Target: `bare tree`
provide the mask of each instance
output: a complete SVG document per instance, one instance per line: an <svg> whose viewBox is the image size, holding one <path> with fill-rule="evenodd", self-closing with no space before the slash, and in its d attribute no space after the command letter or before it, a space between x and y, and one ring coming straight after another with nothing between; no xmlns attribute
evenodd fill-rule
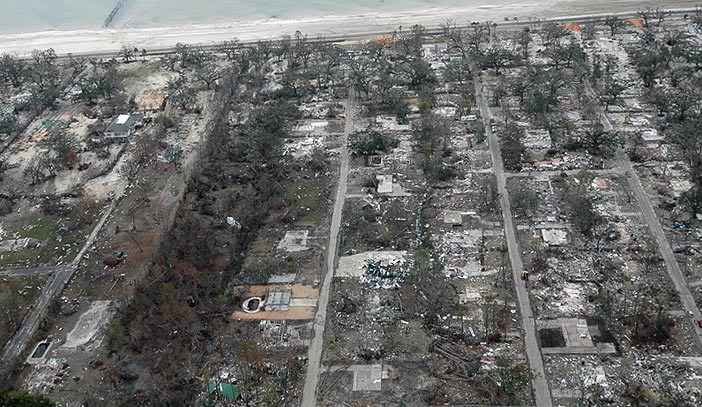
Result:
<svg viewBox="0 0 702 407"><path fill-rule="evenodd" d="M229 61L234 61L237 57L240 51L241 45L238 39L235 38L231 40L226 40L216 46L216 51L220 53L224 54Z"/></svg>
<svg viewBox="0 0 702 407"><path fill-rule="evenodd" d="M526 60L528 57L528 49L529 45L532 41L532 38L530 30L528 27L526 27L518 34L517 41L520 46L522 53L522 58Z"/></svg>
<svg viewBox="0 0 702 407"><path fill-rule="evenodd" d="M130 159L125 162L121 166L118 171L121 176L126 180L131 183L135 180L138 174L140 169L140 165L138 163L136 159Z"/></svg>
<svg viewBox="0 0 702 407"><path fill-rule="evenodd" d="M74 138L64 129L55 127L49 131L49 135L42 142L43 147L51 158L55 161L57 168L61 169L69 167L76 163L78 160L77 155L78 149L78 145Z"/></svg>
<svg viewBox="0 0 702 407"><path fill-rule="evenodd" d="M616 104L620 101L620 97L625 87L612 77L608 75L605 80L601 93L601 98L605 105L605 111L608 111L610 105Z"/></svg>
<svg viewBox="0 0 702 407"><path fill-rule="evenodd" d="M9 83L15 88L19 88L24 82L28 68L25 62L15 56L4 53L0 58L0 78Z"/></svg>
<svg viewBox="0 0 702 407"><path fill-rule="evenodd" d="M458 50L463 58L467 57L466 38L466 32L462 29L457 27L455 21L449 21L441 24L442 31L444 36L449 39L449 44L452 49Z"/></svg>
<svg viewBox="0 0 702 407"><path fill-rule="evenodd" d="M608 16L605 20L605 24L609 27L611 35L613 36L621 29L625 26L624 21L618 17L616 16Z"/></svg>
<svg viewBox="0 0 702 407"><path fill-rule="evenodd" d="M583 39L587 41L590 41L595 39L597 35L597 31L594 24L593 23L583 24L582 35Z"/></svg>
<svg viewBox="0 0 702 407"><path fill-rule="evenodd" d="M363 93L367 97L369 97L371 92L372 77L372 73L374 65L368 60L364 58L352 58L348 60L348 65L350 69L350 75L351 85L359 92Z"/></svg>
<svg viewBox="0 0 702 407"><path fill-rule="evenodd" d="M611 154L615 148L621 145L621 142L616 132L606 131L601 123L595 122L586 128L582 140L585 148L593 155L607 156Z"/></svg>
<svg viewBox="0 0 702 407"><path fill-rule="evenodd" d="M541 34L543 38L544 45L549 46L559 43L561 39L569 35L568 33L562 25L556 22L547 22L541 29Z"/></svg>
<svg viewBox="0 0 702 407"><path fill-rule="evenodd" d="M81 90L80 98L88 105L94 104L99 98L110 99L119 92L122 85L122 76L117 69L115 60L111 60L103 63L93 63L93 69L89 74L82 77L78 84Z"/></svg>
<svg viewBox="0 0 702 407"><path fill-rule="evenodd" d="M205 84L206 88L209 90L215 82L222 78L224 74L224 70L218 65L216 60L211 59L201 65L197 66L194 71L194 75L201 81Z"/></svg>
<svg viewBox="0 0 702 407"><path fill-rule="evenodd" d="M646 28L650 28L650 24L655 20L657 26L660 26L664 20L667 13L663 10L659 8L653 9L647 8L644 10L640 10L637 12L637 16L642 19Z"/></svg>
<svg viewBox="0 0 702 407"><path fill-rule="evenodd" d="M169 94L169 102L173 103L177 107L183 110L187 110L191 108L195 102L196 96L195 91L184 76L178 76L180 77L168 81L167 87Z"/></svg>
<svg viewBox="0 0 702 407"><path fill-rule="evenodd" d="M36 50L32 51L32 61L28 73L28 78L32 84L32 94L31 103L34 109L39 111L45 108L51 108L55 106L56 100L60 96L59 79L59 69L56 63L57 56L54 50L50 48L46 50Z"/></svg>
<svg viewBox="0 0 702 407"><path fill-rule="evenodd" d="M128 63L132 61L135 57L135 47L133 47L129 45L123 45L120 50L119 55L122 58L123 62Z"/></svg>
<svg viewBox="0 0 702 407"><path fill-rule="evenodd" d="M89 59L85 57L75 56L69 52L68 56L69 60L68 64L73 70L73 75L74 77L80 74L86 67L88 65Z"/></svg>
<svg viewBox="0 0 702 407"><path fill-rule="evenodd" d="M489 46L483 51L480 54L480 64L482 68L495 68L495 75L499 75L501 69L515 63L518 58L512 51L499 44L494 44Z"/></svg>

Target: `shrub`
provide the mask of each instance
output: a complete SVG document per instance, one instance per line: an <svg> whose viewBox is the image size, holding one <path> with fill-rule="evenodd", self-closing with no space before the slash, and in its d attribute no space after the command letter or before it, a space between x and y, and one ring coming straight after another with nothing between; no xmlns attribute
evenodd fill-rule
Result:
<svg viewBox="0 0 702 407"><path fill-rule="evenodd" d="M364 130L351 134L350 139L350 146L353 154L357 156L368 156L376 154L380 152L385 152L394 147L398 144L398 141L390 136L384 135L379 132L372 130Z"/></svg>

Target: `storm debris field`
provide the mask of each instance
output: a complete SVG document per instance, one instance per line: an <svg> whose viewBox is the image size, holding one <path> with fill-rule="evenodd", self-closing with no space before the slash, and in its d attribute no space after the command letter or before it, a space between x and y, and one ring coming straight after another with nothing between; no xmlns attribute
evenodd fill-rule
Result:
<svg viewBox="0 0 702 407"><path fill-rule="evenodd" d="M528 288L553 399L563 406L583 402L626 404L633 394L644 394L647 402L696 404L702 395L695 388L699 371L686 357L699 358L699 325L685 303L681 303L670 274L670 265L663 262L659 237L651 235L651 220L641 214L641 205L650 200L676 253L678 264L685 269L690 289L695 289L694 235L700 231L695 209L688 211L682 195L694 188L684 179L690 169L678 160L676 141L664 142L666 133L673 141L680 133L658 129L673 118L650 96L655 92L676 92L665 69L655 72L656 84L652 84L640 62L646 46L666 47L660 42L670 29L686 38L684 47L699 42L699 30L690 20L678 19L650 24L654 11L643 15L641 22L609 19L608 25L544 26L527 41L524 33L500 41L501 47L519 49L515 44L523 41L523 63L492 67L484 76L486 92L493 97L491 110L501 145L520 248L529 273ZM674 59L672 71L690 69L682 53ZM554 52L562 46L576 51L562 61ZM650 168L674 168L661 179ZM634 183L642 183L646 196L637 196ZM696 78L686 82L686 91L697 89ZM652 363L660 367L653 372L640 366ZM629 159L638 174L631 174ZM634 385L635 377L642 377L642 382Z"/></svg>
<svg viewBox="0 0 702 407"><path fill-rule="evenodd" d="M501 403L530 402L528 386L519 385L507 391L496 377L513 375L524 384L529 383L517 321L519 317L511 295L512 283L501 227L495 182L482 129L472 109L476 104L471 84L446 78L446 85L440 85L449 59L445 42L423 44L437 51L429 62L419 50L416 63L430 66L433 74L421 88L399 87L394 91L404 100L406 112L393 117L369 100L357 121L362 123L350 139L352 158L346 204L342 221L340 258L334 274L322 371L318 392L322 405L346 405L350 399L369 404L401 402L410 405L426 404ZM416 46L407 36L381 50L392 60L393 53ZM364 385L366 374L375 377L372 384ZM430 103L434 108L423 111L420 103Z"/></svg>
<svg viewBox="0 0 702 407"><path fill-rule="evenodd" d="M243 45L234 40L208 47L178 44L172 53L156 56L127 44L113 59L58 58L51 50L35 52L28 61L3 54L0 62L0 306L8 385L71 405L384 405L700 405L702 382L702 252L701 71L702 15L699 10L684 15L648 9L630 19L612 15L586 23L474 24L464 27L448 22L432 35L422 26L399 28L394 34L351 43L315 41L300 33L277 41Z"/></svg>
<svg viewBox="0 0 702 407"><path fill-rule="evenodd" d="M47 69L59 98L44 93L48 106L33 106L28 92L37 90L21 84L2 91L26 96L3 102L3 119L13 123L3 128L2 177L0 228L0 264L3 268L3 300L9 336L16 331L35 304L47 310L36 334L21 343L31 357L12 361L14 386L77 404L103 402L81 390L109 382L115 385L108 398L113 405L192 398L217 398L223 395L208 391L207 379L194 371L176 373L197 376L191 387L169 395L149 391L153 373L166 381L166 376L152 371L163 350L187 358L210 354L215 367L210 378L227 382L241 399L256 403L270 394L293 400L299 395L292 385L244 394L239 390L246 380L255 380L265 370L275 377L286 371L292 384L300 380L302 354L311 334L307 321L314 313L323 250L327 239L330 192L336 176L335 162L341 128L336 114L344 113L328 85L319 83L292 94L277 85L287 63L253 55L233 42L227 50L214 52L184 45L175 59L138 55L129 49L112 59L94 62L80 57L65 64L50 50L37 55L33 69ZM256 287L266 291L270 312L301 309L307 317L290 321L275 315L246 322L231 316L242 307L236 286ZM235 339L252 359L232 364L221 345L213 355L215 332L220 343ZM265 88L265 93L284 105L256 106L247 94ZM232 74L233 61L258 59L256 72ZM232 78L229 97L248 101L236 104L222 96L224 76ZM206 308L224 316L216 321L195 322ZM237 373L238 383L232 384L233 371L256 364L248 379ZM60 300L46 301L47 287L64 289ZM52 282L70 271L74 275L65 288ZM253 88L238 88L251 74L259 78ZM191 344L191 353L173 342L182 336ZM252 353L264 353L277 363L277 369ZM161 329L178 319L187 324ZM182 284L187 280L196 285L193 292ZM155 311L160 322L147 315ZM139 334L130 330L139 323Z"/></svg>

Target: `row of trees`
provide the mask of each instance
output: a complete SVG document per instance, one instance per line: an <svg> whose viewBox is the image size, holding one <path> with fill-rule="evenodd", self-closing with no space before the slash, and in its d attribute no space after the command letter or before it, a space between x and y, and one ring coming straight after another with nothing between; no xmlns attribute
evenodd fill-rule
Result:
<svg viewBox="0 0 702 407"><path fill-rule="evenodd" d="M53 49L33 50L29 60L24 60L9 54L1 54L0 59L0 78L5 85L9 85L16 89L26 89L31 93L30 106L38 111L55 106L56 100L60 95L61 91L60 69L57 63L57 56Z"/></svg>
<svg viewBox="0 0 702 407"><path fill-rule="evenodd" d="M292 170L281 158L283 142L300 113L295 105L269 86L267 75L275 61L273 50L279 49L269 44L244 48L234 42L221 45L222 58L202 54L202 49L178 47L172 67L184 73L170 84L172 102L184 108L192 102L190 74L211 63L213 68L221 69L221 78L212 83L215 93L208 109L213 119L208 126L208 135L201 149L201 157L188 184L186 203L179 210L175 223L157 256L155 270L138 286L135 298L109 333L110 348L121 359L131 360L130 354L139 354L138 359L154 373L154 386L141 395L143 401L164 404L192 404L193 397L200 392L203 377L209 378L209 373L200 369L205 364L216 366L225 359L228 368L236 370L237 387L242 393L240 401L249 405L274 405L293 396L291 390L296 384L300 367L293 356L265 354L258 349L246 326L231 326L228 313L230 297L227 287L234 281L249 281L242 275L244 259L262 226L286 204L287 177ZM222 229L225 216L233 216L241 227ZM233 117L246 118L233 124L229 124Z"/></svg>
<svg viewBox="0 0 702 407"><path fill-rule="evenodd" d="M513 42L517 46L511 46L490 35L489 25L478 25L466 31L444 27L446 34L456 49L465 50L475 58L482 69L494 69L496 74L500 74L500 69L528 64L529 46L533 41L531 29L525 28L514 36ZM540 53L549 60L551 66L557 70L563 67L581 69L585 68L586 56L581 44L573 34L558 23L550 22L543 25L539 31L544 47ZM461 41L467 42L462 46L456 45ZM459 32L466 33L460 36Z"/></svg>
<svg viewBox="0 0 702 407"><path fill-rule="evenodd" d="M424 40L425 30L423 26L414 26L410 30L394 32L392 36L387 38L378 38L365 44L359 55L350 54L343 60L349 67L350 82L360 96L372 102L390 107L393 112L398 112L404 110L402 87L418 90L425 95L431 94L429 89L436 83L436 78L431 67L423 57L421 46Z"/></svg>
<svg viewBox="0 0 702 407"><path fill-rule="evenodd" d="M266 76L272 73L274 68L278 71L281 85L280 96L294 97L308 95L316 89L332 86L338 82L337 69L341 62L342 52L336 45L325 41L321 38L311 42L299 32L293 37L285 36L281 42L260 41L254 46L244 46L236 40L226 41L211 49L183 44L177 44L174 53L165 57L166 66L172 69L189 70L195 79L209 89L225 77L231 77L231 72L251 85L260 86L265 82Z"/></svg>
<svg viewBox="0 0 702 407"><path fill-rule="evenodd" d="M77 155L79 151L79 145L72 136L65 129L58 126L55 126L48 130L48 135L39 145L42 150L37 159L32 161L24 170L24 175L29 178L32 184L36 184L42 182L48 178L55 176L58 171L71 167L78 164L79 160Z"/></svg>
<svg viewBox="0 0 702 407"><path fill-rule="evenodd" d="M674 153L690 167L690 181L694 187L682 195L680 202L692 215L702 213L702 134L699 129L702 121L702 52L694 35L682 30L674 30L664 31L660 26L665 14L648 11L645 19L646 23L641 35L641 44L628 47L628 52L647 90L646 95L648 99L657 109L662 120L661 127L666 135L666 142L673 146ZM702 29L702 15L699 10L692 16L692 22L698 29Z"/></svg>

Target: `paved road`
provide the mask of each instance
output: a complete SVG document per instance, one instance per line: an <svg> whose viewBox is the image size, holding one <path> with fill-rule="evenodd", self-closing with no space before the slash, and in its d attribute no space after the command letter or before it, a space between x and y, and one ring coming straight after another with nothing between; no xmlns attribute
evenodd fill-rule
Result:
<svg viewBox="0 0 702 407"><path fill-rule="evenodd" d="M643 216L664 260L668 274L687 314L692 313L693 317L690 322L697 344L697 351L702 353L702 329L698 328L694 321L702 319L702 315L691 293L686 280L681 270L661 224L634 168L627 154L622 148L618 148L615 153L620 165L626 175L627 182L635 196ZM613 127L603 109L598 105L600 120L606 131L612 131ZM586 91L594 98L595 94L590 83L586 82Z"/></svg>
<svg viewBox="0 0 702 407"><path fill-rule="evenodd" d="M53 267L54 271L59 271L53 275L53 279L43 288L41 293L34 305L33 312L27 314L23 320L20 328L6 345L0 364L0 372L6 364L20 354L33 335L42 320L46 315L50 301L59 294L70 280L86 253L92 246L103 227L116 207L128 186L126 182L119 182L114 191L114 199L95 226L79 252L69 265ZM186 189L184 184L190 177L196 161L199 157L199 152L192 152L183 166L182 175L177 186L178 194L173 200L180 201ZM207 113L201 127L205 133L210 129L213 118L210 110L206 109ZM176 208L170 212L169 224L172 224L177 211ZM207 101L206 107L211 102Z"/></svg>
<svg viewBox="0 0 702 407"><path fill-rule="evenodd" d="M70 266L41 266L43 267L25 268L1 269L0 272L0 277L10 277L33 276L39 276L43 275L48 274L70 268Z"/></svg>
<svg viewBox="0 0 702 407"><path fill-rule="evenodd" d="M551 395L548 382L545 376L541 351L537 339L535 321L530 304L528 293L521 278L521 272L523 268L520 249L517 242L516 231L513 220L508 192L506 186L506 179L498 140L496 136L491 130L490 122L491 114L483 93L483 84L476 77L475 81L476 97L480 110L488 141L499 194L503 217L505 235L512 268L517 300L522 319L522 326L525 338L525 347L529 366L536 377L531 381L536 405L540 407L552 407Z"/></svg>
<svg viewBox="0 0 702 407"><path fill-rule="evenodd" d="M573 22L582 23L603 22L609 16L615 15L624 18L637 17L637 11L633 11L573 16L565 16L540 19L536 18L528 21L502 21L494 22L496 31L515 31L552 21L559 22ZM373 31L359 32L340 34L328 33L319 39L325 42L339 43L361 41L366 41L382 35L392 35L392 30L375 30ZM111 58L116 57L123 44L115 40L113 50L96 52L85 52L77 49L70 55L92 58ZM215 50L218 45L213 43L231 39L231 33L225 31L220 39L213 35L206 44L200 44L203 48ZM148 49L148 56L154 56L170 54L174 52L174 46L167 47L153 47ZM666 9L670 15L680 16L694 12L695 8L678 8L674 9ZM438 35L443 33L443 28L439 26L426 26L426 32L430 35ZM260 39L240 41L241 46L254 46ZM15 49L6 49L10 53L27 54L23 57L29 61L30 57L27 53L19 52ZM457 24L458 28L466 29L473 28L472 24ZM69 59L69 54L59 54L59 59ZM309 33L310 37L309 41L318 41L313 33ZM262 35L261 39L271 39ZM186 38L182 42L188 42Z"/></svg>
<svg viewBox="0 0 702 407"><path fill-rule="evenodd" d="M76 270L78 265L87 251L92 245L95 239L115 207L124 190L123 188L115 192L115 197L108 209L99 220L80 251L74 259L69 265L58 268L51 281L44 286L40 295L35 302L33 310L25 316L19 329L5 346L2 358L0 361L0 370L4 369L5 365L21 354L23 350L36 331L40 323L46 315L51 302L63 289L70 280Z"/></svg>
<svg viewBox="0 0 702 407"><path fill-rule="evenodd" d="M326 256L326 261L323 270L324 275L322 280L313 327L313 335L308 350L308 362L305 382L302 396L301 407L315 407L317 403L317 388L320 375L321 361L324 345L323 340L331 287L335 268L338 245L338 238L341 222L343 206L345 202L349 169L349 153L347 147L348 135L354 131L354 91L350 89L346 105L346 121L341 156L340 172L332 218Z"/></svg>
<svg viewBox="0 0 702 407"><path fill-rule="evenodd" d="M47 312L50 302L63 288L76 269L71 267L62 270L55 274L52 280L44 286L39 296L35 302L32 311L26 314L19 329L5 346L3 356L0 362L0 369L4 369L5 365L21 354L27 343L32 337Z"/></svg>

